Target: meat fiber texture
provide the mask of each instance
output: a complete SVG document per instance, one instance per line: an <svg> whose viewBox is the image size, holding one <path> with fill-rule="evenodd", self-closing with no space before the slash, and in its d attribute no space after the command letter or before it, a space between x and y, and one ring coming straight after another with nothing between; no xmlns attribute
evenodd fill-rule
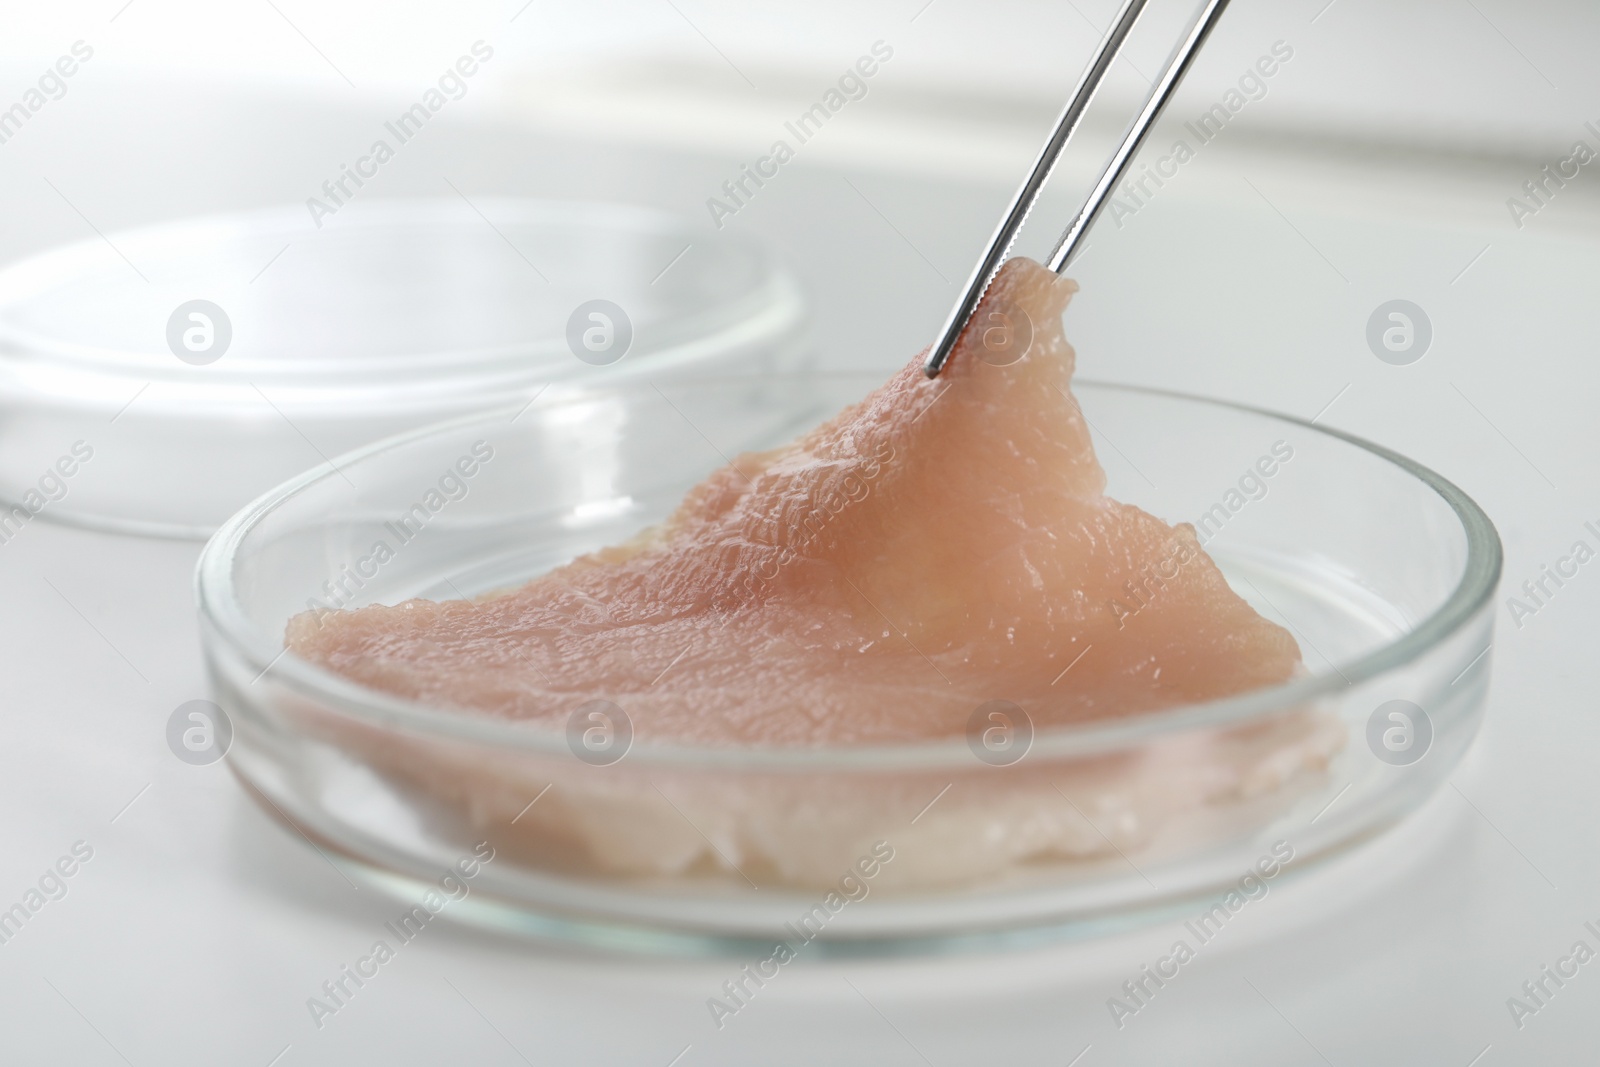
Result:
<svg viewBox="0 0 1600 1067"><path fill-rule="evenodd" d="M623 544L576 559L512 591L480 598L306 613L289 620L286 644L297 655L359 683L424 704L562 731L574 707L602 698L627 713L638 745L664 742L718 748L889 745L964 737L977 707L1001 699L1023 710L1036 729L1128 717L1283 683L1302 669L1295 639L1236 595L1186 523L1174 526L1104 495L1106 480L1070 384L1075 359L1060 320L1077 284L1018 258L995 279L940 379L927 380L916 360L868 397L787 446L740 456L693 489L670 518ZM1064 763L1022 762L1001 772L978 762L962 773L851 775L689 773L477 754L369 735L359 744L388 773L465 813L476 827L569 867L632 875L717 872L793 884L830 884L878 837L898 849L884 884L944 884L991 876L1016 866L1138 848L1174 819L1207 804L1264 793L1324 764L1344 741L1336 719L1306 710L1242 728L1193 732L1112 755ZM992 313L1032 324L1026 357L1003 366L983 344ZM965 783L913 824L916 809L953 778ZM530 797L553 782L549 795L511 824Z"/></svg>

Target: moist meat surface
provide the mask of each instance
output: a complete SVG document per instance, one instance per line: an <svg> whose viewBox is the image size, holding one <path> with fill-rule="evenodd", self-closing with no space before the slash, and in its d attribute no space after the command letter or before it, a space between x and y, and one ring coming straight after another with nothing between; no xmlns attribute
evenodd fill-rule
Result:
<svg viewBox="0 0 1600 1067"><path fill-rule="evenodd" d="M422 601L296 616L286 638L294 653L363 684L427 703L560 728L574 706L597 697L627 710L638 739L738 745L884 742L961 735L975 707L997 698L1021 705L1038 726L1133 714L1284 682L1301 661L1294 639L1235 595L1186 524L1174 526L1104 495L1105 477L1070 386L1075 355L1061 332L1061 315L1077 286L1027 260L1012 260L993 284L944 375L930 382L914 361L866 399L789 445L739 457L695 488L668 520L621 545L580 558L514 590L475 601ZM1025 358L1005 366L986 361L983 339L994 312L1031 321L1033 340Z"/></svg>

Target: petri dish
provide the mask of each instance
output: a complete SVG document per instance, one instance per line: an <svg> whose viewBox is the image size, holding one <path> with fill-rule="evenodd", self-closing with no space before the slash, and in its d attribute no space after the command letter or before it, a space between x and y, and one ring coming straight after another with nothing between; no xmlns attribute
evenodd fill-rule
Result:
<svg viewBox="0 0 1600 1067"><path fill-rule="evenodd" d="M684 373L763 375L795 371L806 358L806 307L797 280L766 248L655 210L627 205L504 198L378 200L350 205L319 230L298 206L163 223L49 250L0 269L0 537L37 518L161 536L204 537L260 491L352 449L408 429L533 397L544 388L669 380Z"/></svg>
<svg viewBox="0 0 1600 1067"><path fill-rule="evenodd" d="M1112 468L1107 492L1171 521L1211 519L1206 548L1240 596L1297 634L1308 669L1285 684L1212 702L1037 731L1023 759L1001 767L980 760L962 737L891 745L718 747L635 741L612 763L588 760L562 731L423 704L367 688L284 651L285 622L340 591L340 606L477 596L509 587L666 517L686 491L731 453L770 447L823 420L879 383L873 376L804 374L757 383L705 380L673 389L622 385L459 420L380 443L282 485L231 518L202 552L195 583L212 694L234 724L229 767L272 816L288 820L353 874L405 898L487 842L496 855L451 915L501 930L644 952L768 951L824 906L815 942L830 951L876 953L1018 943L1120 930L1339 855L1395 824L1441 787L1469 747L1484 716L1501 542L1483 510L1445 478L1381 446L1289 416L1195 396L1079 380L1077 396L1107 433L1143 441L1145 478ZM1180 781L1199 753L1264 743L1312 716L1339 734L1326 767L1254 793L1199 798ZM1282 439L1293 453L1273 482L1276 504L1217 519L1214 499L1266 445ZM469 491L399 543L397 521L444 470L488 448ZM1032 853L1017 847L1042 820L1079 834L1085 854ZM834 909L828 894L881 843L893 860L872 865L871 890Z"/></svg>

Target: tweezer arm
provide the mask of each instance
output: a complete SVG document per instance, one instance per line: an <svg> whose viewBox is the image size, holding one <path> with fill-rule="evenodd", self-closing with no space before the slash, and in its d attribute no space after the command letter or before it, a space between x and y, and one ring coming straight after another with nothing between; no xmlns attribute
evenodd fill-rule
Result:
<svg viewBox="0 0 1600 1067"><path fill-rule="evenodd" d="M1148 0L1124 0L1124 4L1089 65L1085 70L1030 172L1016 193L968 281L958 302L946 319L937 341L930 350L923 369L929 378L936 377L948 359L962 330L1001 264L1063 150L1089 106L1145 6Z"/></svg>
<svg viewBox="0 0 1600 1067"><path fill-rule="evenodd" d="M1084 236L1099 218L1154 125L1183 80L1202 46L1227 6L1229 0L1208 0L1196 18L1187 35L1170 56L1165 70L1152 89L1141 111L1131 124L1123 141L1105 168L1085 204L1058 242L1045 264L1059 275L1066 270Z"/></svg>
<svg viewBox="0 0 1600 1067"><path fill-rule="evenodd" d="M961 333L1004 258L1058 158L1145 5L1145 0L1127 0L1090 67L1086 70L1033 169L1020 188L926 360L923 369L928 378L936 377L945 365ZM1165 68L1085 202L1047 259L1047 267L1059 274L1067 268L1085 236L1103 212L1130 165L1225 10L1229 0L1206 0L1184 37L1171 54Z"/></svg>

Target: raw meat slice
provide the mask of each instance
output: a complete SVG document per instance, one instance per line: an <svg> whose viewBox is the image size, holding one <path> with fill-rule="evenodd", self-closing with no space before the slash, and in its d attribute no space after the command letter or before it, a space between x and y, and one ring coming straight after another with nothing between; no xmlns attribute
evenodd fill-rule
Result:
<svg viewBox="0 0 1600 1067"><path fill-rule="evenodd" d="M671 518L628 543L578 559L511 592L476 601L417 602L295 617L287 641L294 652L357 681L427 703L558 725L583 699L608 698L632 716L636 738L722 745L890 742L961 734L975 706L999 698L1023 706L1039 728L1211 699L1287 680L1301 659L1294 639L1234 594L1187 524L1173 526L1103 495L1105 478L1069 384L1074 356L1060 329L1060 315L1077 286L1028 261L1013 259L996 279L975 322L996 311L1032 320L1033 343L1025 359L1003 366L985 361L980 329L970 329L946 374L929 382L914 361L874 394L788 446L739 457L693 490Z"/></svg>
<svg viewBox="0 0 1600 1067"><path fill-rule="evenodd" d="M1077 286L1026 260L1012 260L996 279L941 379L926 381L915 361L873 394L788 446L739 457L692 490L670 519L623 544L578 559L511 591L467 601L422 601L295 616L286 630L292 652L355 681L428 704L561 730L574 709L595 698L612 701L630 716L637 743L667 741L707 746L844 746L961 738L978 707L1000 699L1022 707L1038 727L1127 716L1284 682L1302 668L1295 640L1236 596L1187 524L1172 525L1104 496L1105 478L1069 384L1074 357L1059 320ZM333 715L313 730L492 841L504 855L537 869L643 877L710 876L726 884L830 885L880 838L897 849L876 886L921 888L1033 873L1175 839L1180 852L1228 820L1260 821L1344 743L1339 720L1310 709L1240 726L1190 731L1100 756L881 774L700 771L626 760L601 769L574 760L431 740ZM1033 339L1023 359L1011 363L984 346L998 313Z"/></svg>

